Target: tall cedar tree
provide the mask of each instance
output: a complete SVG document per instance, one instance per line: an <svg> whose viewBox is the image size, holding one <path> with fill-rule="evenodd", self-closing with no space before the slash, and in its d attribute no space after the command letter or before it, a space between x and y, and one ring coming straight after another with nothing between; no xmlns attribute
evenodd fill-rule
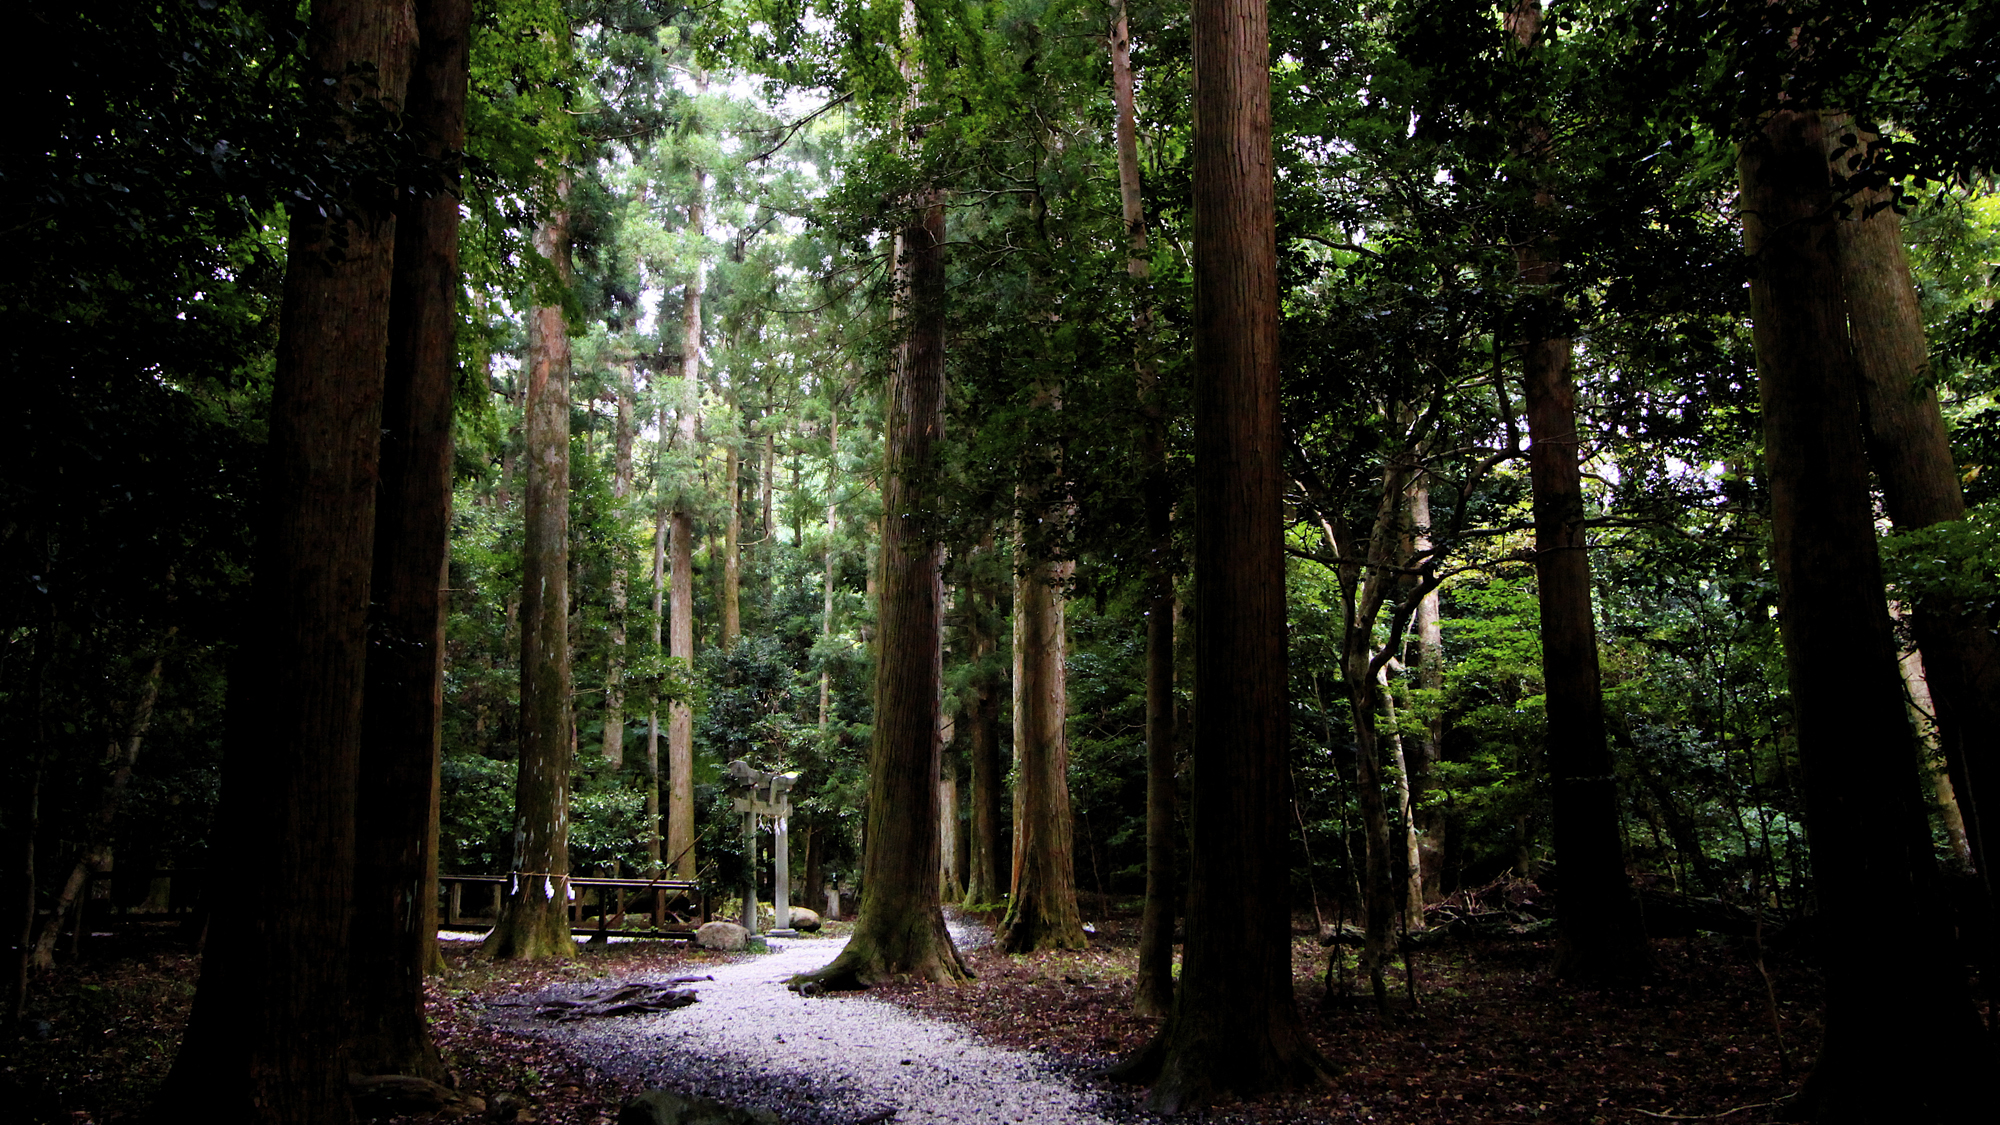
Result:
<svg viewBox="0 0 2000 1125"><path fill-rule="evenodd" d="M926 192L896 242L904 339L891 373L885 418L874 731L871 749L860 914L847 948L828 966L794 979L828 988L852 988L899 976L950 984L969 975L945 927L941 906L939 816L942 587L939 544L932 518L937 498L937 446L942 435L944 386L945 211L940 193Z"/></svg>
<svg viewBox="0 0 2000 1125"><path fill-rule="evenodd" d="M1025 535L1017 534L1014 629L1014 741L1017 771L1013 859L1009 906L997 936L1002 949L1015 954L1047 949L1081 949L1087 946L1075 894L1073 832L1068 786L1068 761L1065 727L1067 704L1065 604L1060 586L1073 563L1026 558L1030 549ZM1025 490L1020 524L1042 521L1046 486ZM1033 457L1040 465L1034 472L1045 480L1060 478L1060 454Z"/></svg>
<svg viewBox="0 0 2000 1125"><path fill-rule="evenodd" d="M382 407L396 228L391 199L372 177L347 183L336 208L301 204L292 215L270 420L268 512L239 659L233 671L218 854L231 859L229 922L211 934L188 1028L155 1112L160 1119L306 1124L352 1122L345 1043L356 811ZM318 0L309 13L306 83L330 168L341 169L400 112L416 34L407 5L376 0Z"/></svg>
<svg viewBox="0 0 2000 1125"><path fill-rule="evenodd" d="M1964 497L1929 367L1922 317L1903 246L1901 222L1885 187L1872 184L1875 140L1843 115L1829 117L1827 141L1839 175L1851 192L1838 224L1843 284L1862 384L1866 443L1892 524L1900 530L1914 530L1965 518ZM1919 598L1912 607L1912 628L1919 646L1947 767L1976 870L1981 874L1992 911L1996 887L1981 810L2000 805L2000 636L1991 611L1945 599ZM2000 969L1989 946L1988 969Z"/></svg>
<svg viewBox="0 0 2000 1125"><path fill-rule="evenodd" d="M667 865L676 879L693 880L697 870L693 816L693 718L690 704L677 699L669 704ZM683 488L676 493L671 519L669 656L691 669L693 660L693 521L690 490ZM697 260L695 271L684 286L682 337L682 396L676 438L692 455L697 434L700 405L699 389L703 319L702 302L706 278L705 260ZM695 194L688 211L688 229L698 237L705 223L705 197L703 173L695 171Z"/></svg>
<svg viewBox="0 0 2000 1125"><path fill-rule="evenodd" d="M520 753L516 779L513 872L497 923L483 943L484 953L498 959L575 958L569 918L568 800L573 753L572 673L568 639L569 418L571 350L561 303L532 307L529 313L524 448L526 466L523 559ZM560 285L571 282L570 183L565 172L534 234L536 251L555 266Z"/></svg>
<svg viewBox="0 0 2000 1125"><path fill-rule="evenodd" d="M1204 908L1188 920L1182 972L1170 1014L1154 1041L1120 1069L1127 1078L1153 1081L1148 1103L1155 1111L1172 1113L1206 1104L1228 1092L1244 1096L1325 1078L1328 1067L1304 1030L1292 984L1288 882L1285 562L1282 535L1275 212L1270 129L1268 16L1263 0L1197 0L1194 6L1195 445L1196 691L1190 897Z"/></svg>
<svg viewBox="0 0 2000 1125"><path fill-rule="evenodd" d="M1920 801L1914 738L1905 712L1875 541L1861 426L1861 381L1848 336L1827 158L1817 111L1773 110L1739 149L1745 246L1754 263L1751 298L1782 633L1805 788L1810 853L1821 923L1815 932L1827 988L1823 1049L1796 1105L1800 1118L1821 1123L1970 1121L1990 1115L1995 1058L1937 906L1935 863Z"/></svg>
<svg viewBox="0 0 2000 1125"><path fill-rule="evenodd" d="M1138 286L1139 302L1134 311L1135 371L1142 429L1143 499L1150 556L1143 579L1147 586L1146 688L1145 737L1147 760L1146 875L1132 1007L1140 1015L1165 1016L1171 1003L1175 902L1175 793L1173 663L1173 583L1169 564L1172 492L1166 464L1166 418L1161 404L1158 372L1145 352L1152 330L1152 311L1143 290L1150 274L1136 131L1135 82L1131 64L1129 20L1124 0L1116 0L1109 44L1112 68L1117 150L1122 216L1127 232L1128 274Z"/></svg>
<svg viewBox="0 0 2000 1125"><path fill-rule="evenodd" d="M1535 560L1546 705L1546 760L1551 782L1555 854L1561 874L1555 971L1576 982L1599 983L1630 978L1645 972L1649 953L1638 903L1625 870L1615 780L1606 734L1594 618L1572 369L1572 347L1560 298L1547 292L1558 268L1546 233L1536 233L1515 246L1520 281L1527 290L1523 366L1535 532ZM1536 47L1541 12L1539 0L1521 0L1506 19L1523 51ZM1524 148L1532 163L1546 159L1550 140L1547 125L1531 119L1524 127ZM1534 190L1533 209L1547 215L1556 207L1552 195L1538 186Z"/></svg>
<svg viewBox="0 0 2000 1125"><path fill-rule="evenodd" d="M445 1077L424 1016L423 977L436 959L436 885L445 580L453 475L453 423L459 290L457 160L465 141L471 0L424 0L416 5L418 49L404 116L430 159L439 163L435 178L400 196L391 306L359 795L352 979L369 984L353 991L352 1065L361 1073Z"/></svg>
<svg viewBox="0 0 2000 1125"><path fill-rule="evenodd" d="M624 676L626 662L629 555L622 545L614 553L608 591L609 598L606 697L600 753L614 771L623 767L625 732L625 699ZM613 499L623 519L632 488L635 396L634 364L628 360L617 363L615 397Z"/></svg>

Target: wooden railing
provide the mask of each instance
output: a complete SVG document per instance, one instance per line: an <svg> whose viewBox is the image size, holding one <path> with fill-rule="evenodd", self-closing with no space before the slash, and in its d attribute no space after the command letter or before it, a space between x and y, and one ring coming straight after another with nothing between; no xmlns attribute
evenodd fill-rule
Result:
<svg viewBox="0 0 2000 1125"><path fill-rule="evenodd" d="M568 886L578 894L571 906L573 928L581 929L586 902L596 907L596 937L601 940L610 934L610 918L633 914L651 915L654 925L641 933L672 935L689 934L709 917L708 903L700 883L686 880L629 878L569 875ZM439 874L439 883L447 898L442 920L446 926L472 925L464 911L464 891L467 886L490 888L493 911L482 920L490 923L513 875Z"/></svg>

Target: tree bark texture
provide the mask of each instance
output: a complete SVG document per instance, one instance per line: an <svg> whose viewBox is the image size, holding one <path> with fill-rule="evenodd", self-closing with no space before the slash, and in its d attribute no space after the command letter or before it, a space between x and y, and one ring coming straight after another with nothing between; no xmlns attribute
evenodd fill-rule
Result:
<svg viewBox="0 0 2000 1125"><path fill-rule="evenodd" d="M851 987L899 977L950 983L969 975L942 920L939 878L938 809L942 599L940 551L934 519L938 443L942 437L944 385L944 208L938 195L928 192L911 223L898 236L898 265L904 302L897 310L905 334L888 388L885 418L874 736L870 756L860 915L847 948L826 968L801 976L832 988Z"/></svg>
<svg viewBox="0 0 2000 1125"><path fill-rule="evenodd" d="M1060 582L1069 564L1022 559L1029 547L1024 536L1016 534L1014 733L1017 803L1013 873L1008 910L996 938L1008 953L1025 953L1048 949L1081 949L1087 947L1075 893L1073 829L1068 788L1066 731L1065 614Z"/></svg>
<svg viewBox="0 0 2000 1125"><path fill-rule="evenodd" d="M1389 732L1386 741L1389 752L1387 760L1393 772L1397 803L1396 843L1400 858L1395 875L1399 883L1399 922L1406 933L1424 929L1423 894L1418 834L1415 823L1413 779L1398 716L1394 692L1388 677L1388 670L1385 666L1377 672L1381 712Z"/></svg>
<svg viewBox="0 0 2000 1125"><path fill-rule="evenodd" d="M1935 863L1919 800L1916 753L1904 707L1876 549L1861 428L1859 371L1851 352L1820 117L1814 111L1778 110L1739 149L1745 244L1754 264L1751 303L1772 510L1773 553L1798 749L1804 770L1809 846L1821 919L1819 953L1827 989L1824 1042L1796 1110L1814 1122L1972 1120L1990 1111L1995 1056L1970 999L1935 900ZM1885 930L1869 920L1887 916L1898 922Z"/></svg>
<svg viewBox="0 0 2000 1125"><path fill-rule="evenodd" d="M1920 732L1920 745L1926 752L1925 757L1937 763L1930 767L1933 792L1953 858L1964 867L1971 870L1973 853L1966 833L1964 818L1946 767L1935 755L1939 748L1936 734L1935 703L1930 693L1920 651L1911 650L1899 653L1899 668L1902 674L1912 721Z"/></svg>
<svg viewBox="0 0 2000 1125"><path fill-rule="evenodd" d="M1167 1114L1197 1107L1230 1092L1245 1096L1324 1077L1327 1068L1304 1030L1292 987L1288 893L1285 569L1282 536L1275 219L1270 129L1268 20L1263 0L1197 0L1193 13L1194 110L1196 569L1196 673L1190 895L1203 909L1189 918L1182 973L1171 1013L1156 1040L1133 1061L1129 1076L1153 1079L1149 1108Z"/></svg>
<svg viewBox="0 0 2000 1125"><path fill-rule="evenodd" d="M497 959L575 958L576 950L570 928L568 869L569 792L574 743L573 686L569 647L569 430L571 349L561 305L533 307L529 312L524 456L526 464L523 564L520 755L517 772L513 870L498 922L484 941L484 953ZM536 249L556 265L562 285L571 282L567 179L559 187L559 199L535 228Z"/></svg>
<svg viewBox="0 0 2000 1125"><path fill-rule="evenodd" d="M345 1044L356 812L379 450L396 226L388 199L360 193L335 219L302 205L292 217L270 420L268 511L253 587L254 605L232 681L218 852L237 863L230 922L211 935L187 1032L156 1111L164 1119L297 1124L351 1121ZM416 36L406 3L319 0L309 13L308 74L328 81L307 87L344 106L379 98L400 112ZM342 145L341 114L329 112L326 147ZM373 67L374 90L346 76Z"/></svg>
<svg viewBox="0 0 2000 1125"><path fill-rule="evenodd" d="M446 577L453 480L453 423L457 374L459 200L455 175L428 193L405 194L399 202L375 541L373 597L358 802L351 1045L353 1066L363 1074L402 1074L441 1080L445 1074L424 1013L424 977L437 958L436 877ZM471 0L420 0L416 7L418 48L405 117L425 132L428 155L454 167L465 143Z"/></svg>
<svg viewBox="0 0 2000 1125"><path fill-rule="evenodd" d="M1963 494L1932 379L1923 323L1903 246L1900 218L1883 189L1861 188L1849 198L1847 211L1836 224L1849 326L1860 370L1866 445L1891 521L1898 530L1914 530L1965 517ZM1940 740L1977 872L1981 874L1991 909L2000 902L1980 810L2000 806L2000 648L2000 633L1991 611L1943 599L1918 598L1910 605L1912 630L1921 650ZM1827 143L1847 176L1868 173L1874 136L1857 133L1848 117L1829 115Z"/></svg>
<svg viewBox="0 0 2000 1125"><path fill-rule="evenodd" d="M1535 557L1546 704L1545 757L1551 786L1554 847L1561 878L1555 963L1559 975L1582 984L1629 979L1645 971L1649 957L1642 917L1624 865L1615 778L1605 732L1579 456L1581 446L1571 374L1572 349L1559 296L1544 293L1559 268L1543 234L1535 233L1515 245L1519 281L1525 286L1528 335L1522 349L1536 543ZM1522 0L1508 16L1508 25L1523 51L1537 46L1540 0ZM1547 126L1535 120L1526 124L1530 155L1545 156L1549 141ZM1556 201L1537 187L1534 211L1552 214Z"/></svg>

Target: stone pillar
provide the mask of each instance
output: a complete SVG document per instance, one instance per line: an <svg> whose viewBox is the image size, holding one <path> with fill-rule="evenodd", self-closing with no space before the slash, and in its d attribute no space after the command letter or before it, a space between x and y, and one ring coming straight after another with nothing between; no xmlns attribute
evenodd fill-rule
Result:
<svg viewBox="0 0 2000 1125"><path fill-rule="evenodd" d="M740 924L753 935L757 932L757 887L756 864L757 843L756 830L756 812L752 810L744 812L744 843L745 869Z"/></svg>

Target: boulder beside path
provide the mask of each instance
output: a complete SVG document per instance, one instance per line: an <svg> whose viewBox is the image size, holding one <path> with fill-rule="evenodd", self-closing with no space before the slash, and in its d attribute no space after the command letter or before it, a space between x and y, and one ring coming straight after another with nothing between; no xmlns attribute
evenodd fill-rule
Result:
<svg viewBox="0 0 2000 1125"><path fill-rule="evenodd" d="M748 947L749 931L739 924L725 921L711 921L700 926L695 932L695 943L703 948L724 952L740 952Z"/></svg>

